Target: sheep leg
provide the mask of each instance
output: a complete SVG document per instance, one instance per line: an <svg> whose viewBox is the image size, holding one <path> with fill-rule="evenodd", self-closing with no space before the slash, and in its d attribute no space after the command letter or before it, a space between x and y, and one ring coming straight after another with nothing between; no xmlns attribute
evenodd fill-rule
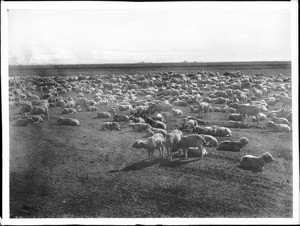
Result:
<svg viewBox="0 0 300 226"><path fill-rule="evenodd" d="M151 160L151 151L152 150L148 149L148 158L150 162Z"/></svg>
<svg viewBox="0 0 300 226"><path fill-rule="evenodd" d="M187 156L187 150L189 148L184 149L183 153L184 151L184 159L187 159L188 154Z"/></svg>

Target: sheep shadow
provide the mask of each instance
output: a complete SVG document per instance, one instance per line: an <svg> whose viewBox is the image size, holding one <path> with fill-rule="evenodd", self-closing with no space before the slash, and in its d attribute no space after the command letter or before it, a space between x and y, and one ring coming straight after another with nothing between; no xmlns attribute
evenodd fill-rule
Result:
<svg viewBox="0 0 300 226"><path fill-rule="evenodd" d="M170 161L167 159L162 160L160 164L158 165L161 167L170 167L172 168L177 167L179 166L188 164L192 162L199 161L200 159L201 158L191 159L192 160L180 159L181 158L174 160Z"/></svg>
<svg viewBox="0 0 300 226"><path fill-rule="evenodd" d="M109 173L121 172L121 171L125 172L130 171L135 171L140 170L145 168L150 167L154 165L158 164L162 161L160 159L156 159L151 162L147 159L145 159L143 160L129 165L120 170L110 170Z"/></svg>

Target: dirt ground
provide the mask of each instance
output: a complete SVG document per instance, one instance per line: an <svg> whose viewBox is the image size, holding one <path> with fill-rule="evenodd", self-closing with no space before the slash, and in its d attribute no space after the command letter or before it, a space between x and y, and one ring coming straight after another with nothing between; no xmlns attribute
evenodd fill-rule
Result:
<svg viewBox="0 0 300 226"><path fill-rule="evenodd" d="M9 155L10 173L10 218L76 218L80 217L99 218L171 218L175 217L188 218L217 218L228 217L232 218L249 217L253 218L268 217L284 218L292 217L293 196L292 189L292 133L282 132L273 132L265 128L266 121L261 124L261 128L241 129L231 129L234 135L229 138L217 137L218 141L227 140L237 140L245 135L250 141L241 152L237 153L217 151L213 148L206 148L208 155L199 161L199 157L191 156L185 160L176 155L171 163L164 159L159 159L157 151L153 162L148 162L146 150L132 148L133 141L145 137L145 133L132 132L126 123L120 123L122 131L99 131L102 123L108 119L96 119L97 112L79 112L69 117L78 118L81 125L77 127L57 125L55 121L62 111L61 107L50 108L50 123L44 122L26 127L16 127L11 124L9 130L10 142ZM261 173L255 173L240 169L236 166L240 158L247 154L258 156L267 151L273 155L275 162L267 165ZM227 113L213 112L205 118L210 125L225 125ZM167 121L167 130L171 131L180 126L182 120L179 116L174 122ZM188 107L177 107L184 111L185 115L199 116L196 113L191 113ZM10 115L11 119L15 118L19 108L10 108ZM98 111L108 110L112 106L101 106ZM282 105L278 103L273 109L279 109Z"/></svg>

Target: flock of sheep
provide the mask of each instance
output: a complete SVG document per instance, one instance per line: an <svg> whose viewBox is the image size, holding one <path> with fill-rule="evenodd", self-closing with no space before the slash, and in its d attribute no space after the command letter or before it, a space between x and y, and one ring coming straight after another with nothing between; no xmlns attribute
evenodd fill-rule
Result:
<svg viewBox="0 0 300 226"><path fill-rule="evenodd" d="M49 109L56 107L62 107L62 115L76 114L78 112L95 111L95 117L110 120L103 123L100 130L121 130L120 122L138 133L145 133L149 138L136 140L132 145L133 148L142 148L148 150L148 158L152 162L155 150L159 150L160 158L164 158L164 148L167 152L167 160L172 161L173 154L178 152L186 159L190 153L197 153L200 159L208 153L203 147L214 147L219 151L239 152L250 141L245 137L241 137L239 141L227 140L218 143L218 137L232 137L231 128L257 128L261 122L268 120L265 129L281 132L291 132L292 112L285 107L292 105L290 79L280 75L267 77L262 74L246 75L238 71L229 72L222 74L205 71L194 73L182 74L171 72L143 75L130 75L60 76L45 77L37 76L9 77L9 107L20 107L19 118L14 121L12 125L23 126L47 121L49 126L50 113ZM254 172L261 172L266 164L275 160L268 151L259 156L246 155L241 158L237 167ZM228 119L223 126L209 125L205 119L212 112L221 112L229 114ZM58 125L80 126L80 121L76 118L59 116L56 121ZM166 122L175 120L180 119L181 127L172 131L168 130ZM177 107L187 107L196 117L187 115ZM281 103L281 109L271 112L270 107ZM101 111L102 106L109 106L113 105L109 111ZM75 97L68 95L75 92ZM87 94L93 98L86 98Z"/></svg>

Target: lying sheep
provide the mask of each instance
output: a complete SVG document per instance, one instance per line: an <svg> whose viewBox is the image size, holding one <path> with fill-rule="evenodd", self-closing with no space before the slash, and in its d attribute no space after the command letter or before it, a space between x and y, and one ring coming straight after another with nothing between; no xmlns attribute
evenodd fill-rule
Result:
<svg viewBox="0 0 300 226"><path fill-rule="evenodd" d="M206 149L203 148L202 154L200 151L199 153L198 147L191 147L187 149L188 155L196 157L201 157L201 158L208 155L208 151L207 153Z"/></svg>
<svg viewBox="0 0 300 226"><path fill-rule="evenodd" d="M216 138L210 135L203 134L201 135L205 140L205 142L203 146L206 147L216 147L218 146L218 142Z"/></svg>
<svg viewBox="0 0 300 226"><path fill-rule="evenodd" d="M234 141L232 141L226 140L221 142L216 149L217 150L224 151L228 151L237 152L241 151L242 148L249 143L249 141L246 137L242 137L238 142Z"/></svg>
<svg viewBox="0 0 300 226"><path fill-rule="evenodd" d="M243 121L243 119L242 115L238 114L231 114L228 116L228 120L235 121Z"/></svg>
<svg viewBox="0 0 300 226"><path fill-rule="evenodd" d="M78 119L71 118L67 118L59 117L57 120L57 124L62 125L76 126L80 126L78 125L80 124Z"/></svg>
<svg viewBox="0 0 300 226"><path fill-rule="evenodd" d="M167 150L167 155L170 161L172 161L172 155L171 151L172 147L180 141L183 136L183 133L179 130L176 129L166 135L166 138L164 144Z"/></svg>
<svg viewBox="0 0 300 226"><path fill-rule="evenodd" d="M151 126L149 124L145 123L135 123L131 120L129 120L129 127L131 127L134 131L139 132L143 132L149 130L147 129L151 129Z"/></svg>
<svg viewBox="0 0 300 226"><path fill-rule="evenodd" d="M98 112L97 114L97 118L110 118L111 116L112 115L108 112Z"/></svg>
<svg viewBox="0 0 300 226"><path fill-rule="evenodd" d="M176 117L180 115L183 115L183 111L179 109L172 109L172 113L174 117Z"/></svg>
<svg viewBox="0 0 300 226"><path fill-rule="evenodd" d="M143 148L147 150L148 152L148 157L151 162L153 159L153 155L155 150L159 150L160 152L160 158L163 158L163 144L165 140L165 139L162 134L157 133L150 137L145 141L141 140L137 140L132 146L134 148Z"/></svg>
<svg viewBox="0 0 300 226"><path fill-rule="evenodd" d="M197 118L198 117L186 116L188 117L184 117L189 120L192 119L197 121L198 125L208 125L208 123L204 120Z"/></svg>
<svg viewBox="0 0 300 226"><path fill-rule="evenodd" d="M25 115L26 118L30 118L34 121L32 122L35 123L43 122L44 120L43 116L39 115Z"/></svg>
<svg viewBox="0 0 300 226"><path fill-rule="evenodd" d="M267 128L273 128L274 130L275 131L280 132L284 131L282 132L290 132L291 130L289 125L283 124L277 124L272 121L269 121L266 125Z"/></svg>
<svg viewBox="0 0 300 226"><path fill-rule="evenodd" d="M77 110L73 108L64 108L62 113L60 114L73 114L77 113Z"/></svg>
<svg viewBox="0 0 300 226"><path fill-rule="evenodd" d="M28 118L24 119L19 119L15 121L14 125L17 126L28 126L28 125L33 123L35 121L31 118Z"/></svg>
<svg viewBox="0 0 300 226"><path fill-rule="evenodd" d="M166 124L160 121L154 120L151 118L145 115L143 116L145 121L145 122L153 127L157 128L166 129L167 125L166 127Z"/></svg>
<svg viewBox="0 0 300 226"><path fill-rule="evenodd" d="M277 124L283 124L290 125L289 121L287 120L289 119L284 118L280 118L274 117L276 118L273 118L270 120Z"/></svg>
<svg viewBox="0 0 300 226"><path fill-rule="evenodd" d="M113 121L118 122L125 122L129 121L129 116L125 115L122 115L116 114L117 110L116 109L112 109L111 112L113 119Z"/></svg>
<svg viewBox="0 0 300 226"><path fill-rule="evenodd" d="M210 135L214 136L216 133L216 129L215 129L212 127L203 127L198 126L194 127L192 131L193 133L202 134Z"/></svg>
<svg viewBox="0 0 300 226"><path fill-rule="evenodd" d="M130 115L129 120L131 120L135 123L145 123L145 120L140 117L137 117L131 116Z"/></svg>
<svg viewBox="0 0 300 226"><path fill-rule="evenodd" d="M190 129L192 129L197 126L198 126L198 124L196 120L192 119L184 119L183 126L182 124L183 128Z"/></svg>
<svg viewBox="0 0 300 226"><path fill-rule="evenodd" d="M165 138L167 134L167 131L163 129L152 127L146 131L148 135L149 134L151 136L155 135L153 134L159 133L163 135Z"/></svg>
<svg viewBox="0 0 300 226"><path fill-rule="evenodd" d="M199 151L200 156L200 160L203 156L203 145L205 142L204 138L200 135L196 134L189 134L191 135L183 136L179 142L174 145L172 151L175 152L179 150L179 149L183 149L184 155L184 159L188 158L187 157L187 152L188 148L193 147L197 147Z"/></svg>
<svg viewBox="0 0 300 226"><path fill-rule="evenodd" d="M266 115L265 114L260 112L258 115L258 120L260 121L264 121L266 119ZM256 117L252 117L252 122L257 122L257 118Z"/></svg>
<svg viewBox="0 0 300 226"><path fill-rule="evenodd" d="M101 126L100 130L106 131L107 130L116 130L120 131L121 129L119 124L115 122L106 122Z"/></svg>
<svg viewBox="0 0 300 226"><path fill-rule="evenodd" d="M291 123L292 123L292 113L289 113L286 117L287 120Z"/></svg>
<svg viewBox="0 0 300 226"><path fill-rule="evenodd" d="M212 126L215 132L214 136L218 136L223 137L232 136L232 133L230 129L226 127L224 127Z"/></svg>
<svg viewBox="0 0 300 226"><path fill-rule="evenodd" d="M256 173L259 172L261 172L265 166L266 163L270 163L274 161L274 159L270 153L268 152L266 152L259 157L258 157L251 155L246 155L241 158L237 166L238 167L244 170L249 170Z"/></svg>
<svg viewBox="0 0 300 226"><path fill-rule="evenodd" d="M244 122L234 121L229 121L227 122L226 122L225 126L229 128L247 128L247 124L243 123Z"/></svg>

